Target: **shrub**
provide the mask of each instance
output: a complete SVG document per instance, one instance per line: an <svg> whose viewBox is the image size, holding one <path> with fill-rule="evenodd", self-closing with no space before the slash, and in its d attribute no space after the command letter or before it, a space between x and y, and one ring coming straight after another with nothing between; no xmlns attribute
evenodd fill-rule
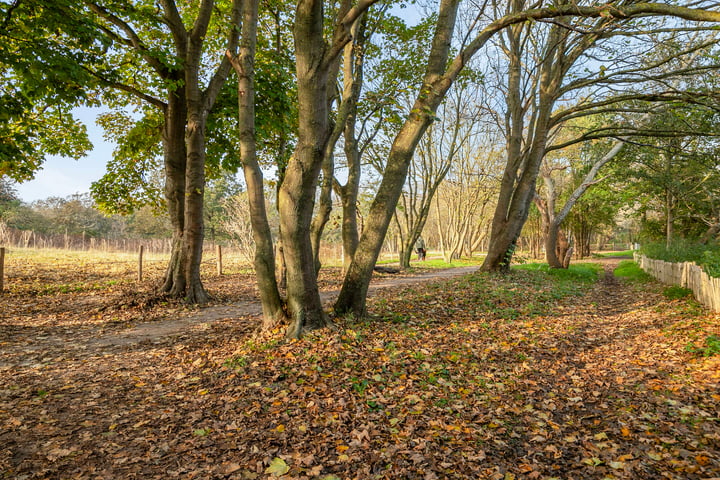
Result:
<svg viewBox="0 0 720 480"><path fill-rule="evenodd" d="M664 244L657 243L645 245L641 250L643 254L650 258L672 262L694 262L701 266L706 273L713 277L720 277L720 245L712 244L702 244L683 240L679 240L668 246Z"/></svg>

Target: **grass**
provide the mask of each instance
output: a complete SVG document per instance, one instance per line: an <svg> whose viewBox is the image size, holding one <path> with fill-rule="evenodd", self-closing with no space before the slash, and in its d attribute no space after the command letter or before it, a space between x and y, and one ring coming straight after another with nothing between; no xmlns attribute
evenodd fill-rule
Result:
<svg viewBox="0 0 720 480"><path fill-rule="evenodd" d="M598 278L599 273L603 268L597 264L591 263L571 264L568 269L556 269L550 268L548 264L544 263L532 263L513 266L516 270L523 270L543 272L561 283L570 282L594 283Z"/></svg>
<svg viewBox="0 0 720 480"><path fill-rule="evenodd" d="M510 275L484 273L480 272L453 280L449 283L427 284L420 295L410 289L395 298L376 298L371 300L373 308L385 322L400 325L432 324L439 312L457 319L468 318L473 319L490 317L512 322L547 314L561 299L582 294L596 281L601 267L595 264L580 264L571 266L568 270L549 269L546 264L526 264L513 268ZM397 313L407 310L403 298L408 298L416 296L412 315ZM464 292L459 297L456 292Z"/></svg>
<svg viewBox="0 0 720 480"><path fill-rule="evenodd" d="M716 335L711 335L705 338L705 346L696 346L692 343L687 346L686 349L687 351L703 357L710 357L716 355L720 355L720 336Z"/></svg>
<svg viewBox="0 0 720 480"><path fill-rule="evenodd" d="M652 277L641 269L636 262L629 260L625 260L620 262L619 266L614 271L614 275L617 277L622 278L635 283L643 283L652 280Z"/></svg>
<svg viewBox="0 0 720 480"><path fill-rule="evenodd" d="M681 287L676 285L672 285L667 287L663 289L663 295L671 300L683 299L684 298L691 297L693 294L692 290L687 288Z"/></svg>
<svg viewBox="0 0 720 480"><path fill-rule="evenodd" d="M4 271L5 277L5 289L14 294L52 295L60 293L102 291L117 285L131 285L136 283L138 268L138 253L94 250L79 251L55 249L11 248L6 251ZM145 252L143 256L143 277L148 283L163 277L170 255ZM245 258L231 253L223 255L223 274L247 273L251 271L251 267ZM209 251L205 253L201 267L203 277L208 278L216 275L215 253Z"/></svg>
<svg viewBox="0 0 720 480"><path fill-rule="evenodd" d="M415 253L411 256L410 263L411 268L420 268L439 269L459 267L470 266L480 266L484 260L485 256L478 255L473 257L456 259L448 263L442 258L438 252L428 252L427 260L423 261L418 261ZM397 253L392 255L385 255L377 261L377 265L390 265L398 263ZM432 254L433 258L430 257Z"/></svg>
<svg viewBox="0 0 720 480"><path fill-rule="evenodd" d="M624 251L613 251L609 252L597 253L593 254L593 256L601 258L610 257L616 257L623 256L632 257L635 251L633 250L626 250Z"/></svg>
<svg viewBox="0 0 720 480"><path fill-rule="evenodd" d="M470 266L480 266L484 260L484 256L478 257L456 259L448 263L443 258L434 258L419 262L413 260L410 264L416 267L431 268L448 268Z"/></svg>

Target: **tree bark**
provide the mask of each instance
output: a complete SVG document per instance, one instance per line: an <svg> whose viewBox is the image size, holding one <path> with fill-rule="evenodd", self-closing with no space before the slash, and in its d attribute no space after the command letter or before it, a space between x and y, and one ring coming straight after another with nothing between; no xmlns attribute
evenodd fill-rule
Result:
<svg viewBox="0 0 720 480"><path fill-rule="evenodd" d="M310 233L317 182L326 147L330 137L327 100L328 60L325 56L325 41L323 35L323 2L316 0L300 0L297 5L294 31L298 90L299 125L297 147L289 162L278 194L283 249L287 270L288 307L293 321L286 335L298 338L306 331L327 326L328 321L322 308L316 279L314 256L310 238Z"/></svg>
<svg viewBox="0 0 720 480"><path fill-rule="evenodd" d="M365 229L360 239L352 262L346 273L341 291L335 305L336 312L340 314L352 312L359 316L364 313L366 297L370 279L404 183L412 156L420 137L431 121L426 116L413 113L410 120L404 125L394 142L379 189L371 206Z"/></svg>
<svg viewBox="0 0 720 480"><path fill-rule="evenodd" d="M621 137L606 154L594 163L581 182L568 198L559 213L555 213L555 206L556 194L553 180L549 171L544 175L547 196L544 208L539 208L543 214L544 222L547 222L545 245L548 264L552 268L568 268L565 260L565 253L569 245L566 240L564 244L558 237L560 231L560 227L578 201L593 184L598 182L595 179L601 168L615 158L625 146L626 139Z"/></svg>
<svg viewBox="0 0 720 480"><path fill-rule="evenodd" d="M338 111L326 149L318 211L313 221L312 230L312 241L317 273L320 268L319 252L321 236L332 211L332 193L334 188L341 198L343 215L342 232L344 251L343 266L350 264L345 260L353 254L357 244L357 212L356 208L360 176L360 155L355 134L355 126L357 111L357 103L359 99L363 82L364 52L366 37L367 14L363 13L352 26L350 33L352 41L345 45L343 59L343 86ZM338 186L334 177L334 149L341 136L345 137L344 147L348 170L348 178L345 187ZM328 82L334 84L340 70L340 61L336 62L330 70ZM330 97L327 104L331 103Z"/></svg>
<svg viewBox="0 0 720 480"><path fill-rule="evenodd" d="M255 245L254 264L263 313L263 329L270 329L286 319L283 303L281 299L275 274L275 261L273 241L265 204L263 176L257 157L255 127L255 103L254 62L257 40L258 0L248 0L243 3L241 11L242 24L241 29L242 35L238 57L231 60L238 77L239 129L240 155L247 188L251 222L253 229L253 237Z"/></svg>
<svg viewBox="0 0 720 480"><path fill-rule="evenodd" d="M443 0L441 4L425 77L419 94L407 119L393 142L380 186L371 207L368 219L351 264L346 273L341 291L334 307L336 312L341 314L351 312L358 316L364 314L367 292L371 277L391 219L406 179L410 162L419 141L433 120L434 114L457 74L442 76L446 68L459 3L451 0Z"/></svg>
<svg viewBox="0 0 720 480"><path fill-rule="evenodd" d="M174 296L183 296L185 289L185 281L183 272L184 258L185 253L183 249L185 225L185 169L186 163L185 130L187 111L184 89L179 88L169 94L167 105L164 112L163 141L165 176L165 194L169 216L173 231L170 260L161 286L159 291Z"/></svg>
<svg viewBox="0 0 720 480"><path fill-rule="evenodd" d="M202 49L214 5L212 0L201 1L192 29L187 31L174 1L166 0L161 3L166 21L174 43L176 54L181 60L182 67L172 71L154 60L153 67L164 80L174 83L164 112L165 120L163 139L165 152L166 194L173 227L173 250L161 291L177 297L184 297L188 303L206 303L209 297L202 284L200 276L204 230L203 205L205 178L205 133L207 116L229 72L229 60L223 59L212 76L205 91L200 89ZM233 4L227 46L230 51L236 50L238 34L235 27L237 19L237 0Z"/></svg>

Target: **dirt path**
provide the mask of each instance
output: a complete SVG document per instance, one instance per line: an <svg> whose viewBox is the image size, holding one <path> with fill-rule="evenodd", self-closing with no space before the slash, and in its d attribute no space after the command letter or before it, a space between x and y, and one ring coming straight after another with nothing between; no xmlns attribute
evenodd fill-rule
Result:
<svg viewBox="0 0 720 480"><path fill-rule="evenodd" d="M215 306L201 309L179 318L169 318L160 322L144 323L128 330L100 337L92 342L95 346L109 346L124 345L146 341L159 341L164 337L178 335L190 328L206 329L212 323L228 318L249 317L257 317L263 314L258 300L239 302L229 305ZM450 278L476 271L478 267L459 267L448 269L436 270L406 277L384 278L371 282L368 295L370 296L379 289L398 287L419 283ZM338 296L339 290L321 292L321 299L326 306L332 303Z"/></svg>

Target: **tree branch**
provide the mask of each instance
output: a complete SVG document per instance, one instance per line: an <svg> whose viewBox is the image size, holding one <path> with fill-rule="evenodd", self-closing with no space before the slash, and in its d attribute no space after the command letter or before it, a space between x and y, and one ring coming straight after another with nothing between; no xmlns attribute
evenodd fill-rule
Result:
<svg viewBox="0 0 720 480"><path fill-rule="evenodd" d="M97 72L94 71L85 66L81 65L81 68L97 79L106 86L118 89L124 91L161 109L161 110L165 110L167 106L166 103L131 86L122 83L107 79Z"/></svg>
<svg viewBox="0 0 720 480"><path fill-rule="evenodd" d="M84 2L90 9L95 14L119 28L129 37L127 39L123 39L102 26L99 27L107 34L110 34L111 39L118 40L131 47L142 55L142 56L155 71L164 79L168 78L170 73L168 68L156 58L150 54L150 50L144 44L136 32L129 24L110 12L105 8L91 1Z"/></svg>

